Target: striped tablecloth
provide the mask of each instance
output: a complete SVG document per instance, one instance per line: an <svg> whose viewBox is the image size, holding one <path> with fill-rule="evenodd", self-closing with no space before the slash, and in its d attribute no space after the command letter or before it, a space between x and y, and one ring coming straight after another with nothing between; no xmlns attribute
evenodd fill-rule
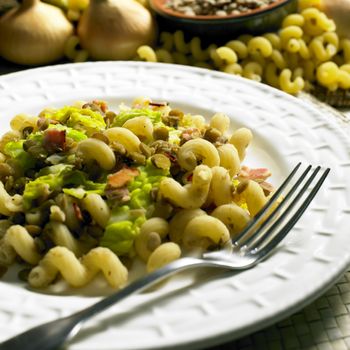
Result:
<svg viewBox="0 0 350 350"><path fill-rule="evenodd" d="M298 349L317 350L345 350L350 349L350 268L327 292L312 303L300 311L281 321L271 326L237 340L211 348L211 350L249 350L254 349L263 350ZM345 128L350 135L350 111L338 111L328 106L305 94L299 97L322 109L329 114L330 118L335 118L341 126ZM6 62L0 59L0 74L4 74L13 72L24 69L24 68Z"/></svg>

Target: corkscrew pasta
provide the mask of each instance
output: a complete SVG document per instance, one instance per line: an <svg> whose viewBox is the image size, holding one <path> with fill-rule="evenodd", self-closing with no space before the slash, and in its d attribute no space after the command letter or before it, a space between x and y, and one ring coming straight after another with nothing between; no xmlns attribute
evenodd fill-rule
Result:
<svg viewBox="0 0 350 350"><path fill-rule="evenodd" d="M254 170L243 165L248 147L254 137L250 129L244 127L232 129L229 116L218 112L206 118L202 115L186 113L163 102L155 102L147 98L137 98L130 106L123 104L115 111L110 110L106 102L97 100L44 110L34 116L21 114L14 117L10 125L12 130L1 138L0 180L0 265L9 267L18 260L31 267L27 282L34 288L46 288L60 279L76 289L89 284L99 272L112 288L122 288L128 281L128 270L125 261L141 260L147 271L151 272L195 250L219 249L230 242L230 238L239 232L266 202L269 193L254 176ZM186 46L179 34L170 44L181 48L182 52L197 50L197 57L203 58L198 41ZM348 64L338 67L338 84L346 85L350 69ZM270 173L258 170L263 176L265 181ZM242 57L244 49L236 43L231 44L240 48ZM220 56L221 61L230 61L228 57Z"/></svg>
<svg viewBox="0 0 350 350"><path fill-rule="evenodd" d="M342 72L338 74L340 83L326 83L314 72L324 63L334 63L339 66L350 62L350 39L338 36L334 21L326 16L320 9L319 1L299 0L299 12L290 14L284 18L280 29L274 33L270 32L255 36L248 34L233 37L223 45L219 46L214 43L204 47L202 37L186 38L182 31L160 33L160 45L156 47L143 46L139 48L136 59L152 62L164 62L195 66L219 70L229 74L233 74L271 85L288 93L296 95L303 90L312 92L319 84L331 91L339 89L347 89L347 75Z"/></svg>
<svg viewBox="0 0 350 350"><path fill-rule="evenodd" d="M128 273L126 267L122 264L117 256L113 252L106 248L98 247L91 250L79 260L76 257L73 252L64 247L58 246L50 250L39 263L39 265L33 268L30 273L28 279L29 283L34 287L39 288L45 287L53 281L60 272L65 280L71 285L75 287L80 287L85 285L101 270L106 279L112 287L119 288L126 284Z"/></svg>

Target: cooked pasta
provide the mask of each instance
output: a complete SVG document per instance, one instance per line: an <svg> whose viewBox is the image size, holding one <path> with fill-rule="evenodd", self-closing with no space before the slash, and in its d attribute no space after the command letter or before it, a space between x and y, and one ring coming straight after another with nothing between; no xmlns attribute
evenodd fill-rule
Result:
<svg viewBox="0 0 350 350"><path fill-rule="evenodd" d="M153 131L153 125L151 121L146 117L144 116L139 116L141 117L136 117L128 120L123 124L123 128L125 128L131 131L141 140L145 140L149 141L152 139Z"/></svg>
<svg viewBox="0 0 350 350"><path fill-rule="evenodd" d="M10 215L16 212L18 212L22 211L22 196L17 194L16 194L12 196L7 192L2 182L0 182L0 214L9 216Z"/></svg>
<svg viewBox="0 0 350 350"><path fill-rule="evenodd" d="M173 179L169 178L163 180L160 184L159 190L163 197L167 199L172 203L176 205L181 208L191 209L200 208L205 202L207 198L212 178L212 173L209 167L203 165L199 165L195 167L193 174L193 178L191 183L183 186Z"/></svg>
<svg viewBox="0 0 350 350"><path fill-rule="evenodd" d="M232 203L232 184L231 177L228 170L223 167L217 166L212 168L212 179L210 185L209 194L208 192L207 204L209 201L209 204L214 203L216 207L223 204Z"/></svg>
<svg viewBox="0 0 350 350"><path fill-rule="evenodd" d="M8 267L18 261L32 265L27 281L34 288L45 288L59 279L76 288L88 285L100 271L111 288L120 288L128 282L128 270L121 262L139 260L149 273L195 250L218 248L225 244L246 225L267 200L261 184L250 175L253 171L242 164L253 136L250 129L242 127L231 132L229 116L220 112L214 113L207 119L204 115L187 113L172 107L166 102L155 102L148 98L135 98L131 106L122 104L113 112L104 101L81 102L60 108L47 108L34 117L19 113L11 123L12 131L4 135L0 142L2 148L0 163L0 215L0 265ZM193 41L189 46L179 34L172 44L197 51L197 58L204 58L205 54L198 41ZM347 87L350 68L348 64L337 67L337 84ZM229 56L225 57L225 50L219 50L218 62L230 61ZM264 171L264 180L270 174ZM237 43L230 43L242 49ZM171 40L166 35L163 40Z"/></svg>
<svg viewBox="0 0 350 350"><path fill-rule="evenodd" d="M203 249L207 249L211 246L219 246L229 241L230 237L230 233L224 223L218 219L212 216L208 215L202 215L192 219L186 226L185 229L183 239L184 246L188 249L199 248Z"/></svg>
<svg viewBox="0 0 350 350"><path fill-rule="evenodd" d="M52 221L46 225L45 230L52 240L52 241L56 246L60 246L68 248L72 252L78 257L79 257L89 250L89 247L84 244L75 238L66 225L59 222Z"/></svg>
<svg viewBox="0 0 350 350"><path fill-rule="evenodd" d="M206 215L205 211L201 209L181 209L173 216L169 224L169 233L170 239L176 243L181 244L182 244L183 239L184 231L188 223L194 218L202 215Z"/></svg>
<svg viewBox="0 0 350 350"><path fill-rule="evenodd" d="M140 142L139 138L131 131L125 128L121 127L114 127L105 130L104 133L108 138L110 142L117 142L123 145L129 153L135 152L139 152L139 148Z"/></svg>
<svg viewBox="0 0 350 350"><path fill-rule="evenodd" d="M178 159L180 166L187 170L193 170L197 165L198 160L200 160L202 164L212 167L216 166L220 164L220 158L217 150L213 144L206 140L199 138L190 140L180 147L178 154Z"/></svg>
<svg viewBox="0 0 350 350"><path fill-rule="evenodd" d="M88 211L91 216L98 225L104 228L107 224L110 218L111 213L110 209L105 201L102 197L101 195L94 193L90 193L85 196L82 200L82 206L84 209Z"/></svg>
<svg viewBox="0 0 350 350"><path fill-rule="evenodd" d="M12 264L14 260L17 255L21 257L25 261L33 265L35 265L40 259L40 255L37 251L33 237L31 236L25 228L19 225L14 225L9 227L0 242L0 265L7 266Z"/></svg>
<svg viewBox="0 0 350 350"><path fill-rule="evenodd" d="M150 256L147 262L147 272L151 272L162 267L179 258L180 258L181 254L181 249L178 244L177 244L173 242L166 242L168 243L164 243L155 249Z"/></svg>
<svg viewBox="0 0 350 350"><path fill-rule="evenodd" d="M209 123L210 127L214 128L220 131L221 134L223 134L227 131L229 130L230 124L230 120L228 116L222 113L215 113L211 118Z"/></svg>
<svg viewBox="0 0 350 350"><path fill-rule="evenodd" d="M239 157L241 162L244 160L246 154L246 150L249 145L252 141L253 135L250 129L246 128L240 128L236 130L235 130L233 134L231 136L229 140L230 144L234 145L238 152Z"/></svg>
<svg viewBox="0 0 350 350"><path fill-rule="evenodd" d="M267 198L264 193L263 189L259 185L257 182L250 180L246 182L241 183L241 187L237 189L240 194L245 198L247 205L249 211L251 216L255 216L263 207L266 203L267 202Z"/></svg>
<svg viewBox="0 0 350 350"><path fill-rule="evenodd" d="M126 268L114 253L107 248L99 247L93 249L79 260L75 256L68 248L58 246L49 250L42 260L40 260L39 265L32 269L27 280L31 286L38 288L43 288L50 284L56 277L59 272L72 287L81 287L89 283L98 272L101 271L110 285L115 288L119 288L126 284L127 280L128 272Z"/></svg>
<svg viewBox="0 0 350 350"><path fill-rule="evenodd" d="M237 175L240 170L241 166L239 154L237 148L232 144L226 144L222 145L217 148L219 154L220 160L220 165L229 171L231 177Z"/></svg>
<svg viewBox="0 0 350 350"><path fill-rule="evenodd" d="M248 212L244 209L234 203L225 204L221 205L214 209L214 211L210 214L218 219L226 225L230 232L231 237L239 233L247 224L251 218Z"/></svg>
<svg viewBox="0 0 350 350"><path fill-rule="evenodd" d="M11 120L10 125L12 129L12 130L21 132L26 128L33 128L33 130L37 129L37 125L38 117L28 115L24 114L18 114Z"/></svg>
<svg viewBox="0 0 350 350"><path fill-rule="evenodd" d="M77 149L78 154L80 154L84 160L88 162L93 160L97 162L103 169L107 170L111 170L115 166L116 162L115 156L113 152L109 146L104 142L100 140L93 138L89 138L80 142L79 143Z"/></svg>

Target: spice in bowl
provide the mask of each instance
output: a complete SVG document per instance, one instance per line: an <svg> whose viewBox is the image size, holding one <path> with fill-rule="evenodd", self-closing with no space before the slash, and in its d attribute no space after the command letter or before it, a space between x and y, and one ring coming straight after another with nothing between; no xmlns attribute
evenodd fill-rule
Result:
<svg viewBox="0 0 350 350"><path fill-rule="evenodd" d="M166 7L174 11L182 13L187 16L221 16L236 15L267 6L279 0L166 0Z"/></svg>

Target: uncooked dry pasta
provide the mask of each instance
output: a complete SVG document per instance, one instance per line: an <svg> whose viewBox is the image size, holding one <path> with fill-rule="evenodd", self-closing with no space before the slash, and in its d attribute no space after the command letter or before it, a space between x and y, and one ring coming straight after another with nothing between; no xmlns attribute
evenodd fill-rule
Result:
<svg viewBox="0 0 350 350"><path fill-rule="evenodd" d="M230 38L224 45L218 46L215 42L204 47L202 37L186 38L182 31L177 31L173 33L165 32L160 33L160 46L154 48L147 46L141 47L136 58L151 62L164 62L188 65L218 70L230 74L238 75L276 87L288 93L296 95L303 90L312 92L320 85L331 91L339 89L347 89L348 75L342 72L338 73L340 83L326 84L318 79L316 72L323 63L334 63L339 66L350 62L350 39L339 37L333 20L320 10L320 2L316 0L299 0L299 12L290 14L284 18L280 29L275 32L264 33L258 36L246 34Z"/></svg>
<svg viewBox="0 0 350 350"><path fill-rule="evenodd" d="M10 124L13 131L1 138L2 152L0 172L0 211L2 218L0 225L0 265L9 266L19 259L32 269L27 280L33 288L45 288L60 278L73 287L81 287L91 282L100 270L106 283L115 288L122 288L128 281L128 270L123 262L140 260L150 272L195 250L218 249L230 242L230 237L238 233L263 206L269 193L265 193L260 183L249 177L249 168L242 165L253 134L247 127L232 129L229 116L219 112L206 119L203 115L186 113L162 101L155 102L147 98L137 98L130 107L123 103L113 112L104 101L81 102L59 108L46 109L34 116L23 114L15 116ZM348 64L338 68L339 84L345 84L349 71ZM179 35L177 46L183 38ZM264 180L270 174L265 171Z"/></svg>

